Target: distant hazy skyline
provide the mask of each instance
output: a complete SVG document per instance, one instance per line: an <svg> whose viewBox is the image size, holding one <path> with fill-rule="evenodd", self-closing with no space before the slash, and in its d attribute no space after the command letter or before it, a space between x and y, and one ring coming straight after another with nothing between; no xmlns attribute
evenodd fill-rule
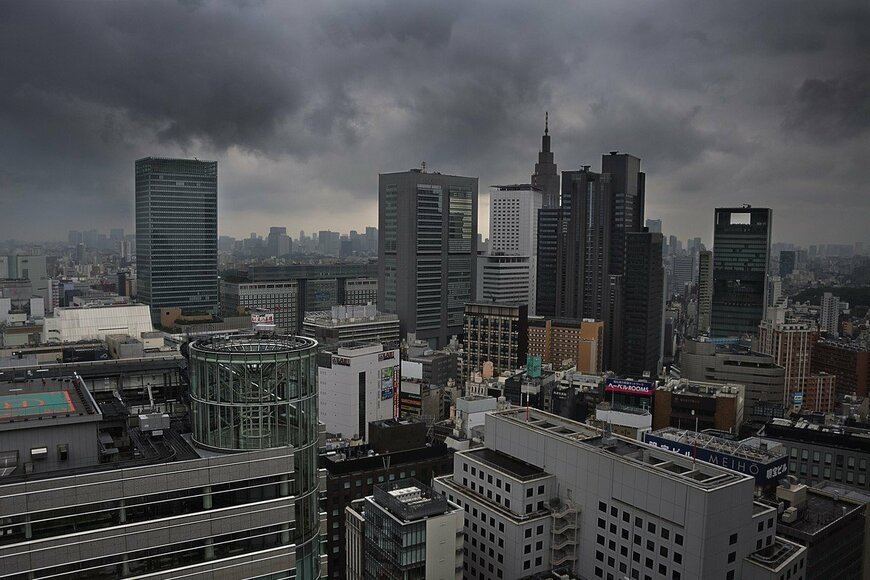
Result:
<svg viewBox="0 0 870 580"><path fill-rule="evenodd" d="M291 3L273 1L5 2L0 25L0 217L0 239L63 240L68 230L123 228L133 233L134 159L154 155L213 159L219 162L219 233L239 238L285 225L289 232L358 229L377 224L377 174L427 165L430 170L481 178L480 232L488 234L488 184L529 182L547 109L559 171L590 165L598 171L601 154L614 149L639 156L647 176L647 217L663 220L663 230L682 239L699 235L710 245L714 207L749 203L774 209L774 240L804 244L869 242L870 195L866 165L870 152L870 7L865 0L816 2L792 0L715 2L613 0L547 3L438 1L424 5L399 1Z"/></svg>

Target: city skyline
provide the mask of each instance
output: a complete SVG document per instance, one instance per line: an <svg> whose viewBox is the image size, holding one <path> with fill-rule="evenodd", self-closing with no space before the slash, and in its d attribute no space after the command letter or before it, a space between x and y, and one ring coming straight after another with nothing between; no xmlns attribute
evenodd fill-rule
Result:
<svg viewBox="0 0 870 580"><path fill-rule="evenodd" d="M377 223L377 173L405 171L426 161L431 171L479 177L480 184L528 182L538 153L545 111L549 111L552 147L559 170L575 170L613 149L641 157L650 179L646 216L662 219L664 232L711 243L713 208L748 203L777 211L774 240L803 244L865 241L861 221L870 209L860 162L868 152L870 83L860 70L870 48L863 34L870 11L856 1L828 3L732 3L688 11L680 1L645 5L602 3L535 9L521 5L442 3L436 7L372 4L345 8L254 3L75 4L56 3L48 12L25 4L11 4L0 27L0 49L13 57L0 63L0 78L8 89L0 99L0 148L6 162L0 173L0 197L5 203L3 238L37 242L71 229L122 227L133 231L133 160L151 155L218 160L222 168L218 233L238 237L281 224L290 231L328 229L346 231ZM488 232L488 196L481 190L478 231ZM38 206L39 222L28 218Z"/></svg>

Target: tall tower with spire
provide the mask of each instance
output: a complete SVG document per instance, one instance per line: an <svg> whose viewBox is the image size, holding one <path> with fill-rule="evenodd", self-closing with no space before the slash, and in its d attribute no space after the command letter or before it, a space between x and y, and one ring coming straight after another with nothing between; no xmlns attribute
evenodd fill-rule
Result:
<svg viewBox="0 0 870 580"><path fill-rule="evenodd" d="M554 155L551 149L551 145L548 127L548 111L545 114L545 130L542 139L541 151L539 153L538 161L535 165L534 173L531 177L531 183L543 192L543 208L556 208L560 207L560 182L557 167L554 161Z"/></svg>

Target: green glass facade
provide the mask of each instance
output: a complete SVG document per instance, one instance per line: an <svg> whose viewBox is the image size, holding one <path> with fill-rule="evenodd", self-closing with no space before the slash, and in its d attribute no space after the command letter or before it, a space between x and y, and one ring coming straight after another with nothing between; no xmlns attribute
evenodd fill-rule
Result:
<svg viewBox="0 0 870 580"><path fill-rule="evenodd" d="M296 497L293 539L297 545L297 578L313 578L319 575L319 531L317 466L318 416L316 341L303 337L272 335L239 335L192 341L189 346L189 369L194 443L204 448L224 452L292 446L294 459L291 493Z"/></svg>

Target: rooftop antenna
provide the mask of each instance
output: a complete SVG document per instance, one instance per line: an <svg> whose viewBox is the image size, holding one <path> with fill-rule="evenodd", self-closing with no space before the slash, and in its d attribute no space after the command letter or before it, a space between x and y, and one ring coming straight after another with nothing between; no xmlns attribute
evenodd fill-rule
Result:
<svg viewBox="0 0 870 580"><path fill-rule="evenodd" d="M548 111L545 111L545 135L548 135Z"/></svg>

